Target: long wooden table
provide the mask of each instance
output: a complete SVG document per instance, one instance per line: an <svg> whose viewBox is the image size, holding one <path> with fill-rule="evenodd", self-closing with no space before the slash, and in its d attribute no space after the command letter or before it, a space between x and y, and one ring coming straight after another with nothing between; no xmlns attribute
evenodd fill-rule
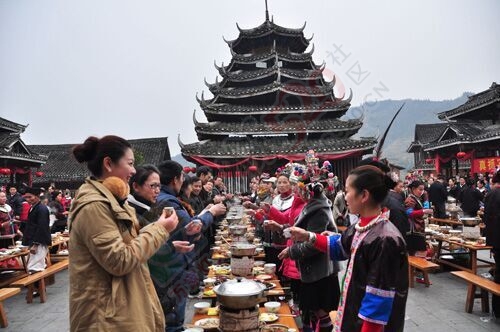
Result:
<svg viewBox="0 0 500 332"><path fill-rule="evenodd" d="M13 258L19 259L20 257L23 266L18 268L11 268L9 267L0 269L2 271L14 271L7 274L2 274L0 278L0 288L8 286L13 282L18 280L28 275L27 258L29 254L29 250L21 250L21 251L7 255L0 255L0 262L4 262L9 260Z"/></svg>
<svg viewBox="0 0 500 332"><path fill-rule="evenodd" d="M292 315L289 307L287 303L281 301L281 307L277 313L278 317L278 320L274 322L267 324L281 324L286 326L290 329L294 329L299 332L298 327L293 315ZM195 313L192 320L192 324L195 324L198 320L206 318L218 318L218 316L209 316L205 314L197 314ZM259 307L259 312L262 313L266 312L265 307Z"/></svg>
<svg viewBox="0 0 500 332"><path fill-rule="evenodd" d="M433 237L438 243L438 248L436 253L435 260L438 263L447 265L461 270L466 271L477 274L477 267L489 267L494 266L494 263L481 259L477 258L477 252L481 250L490 250L493 248L490 246L478 246L472 245L450 240L445 238L439 237ZM447 251L447 255L468 254L470 259L470 268L469 268L453 263L441 258L443 249ZM462 252L458 253L450 251L450 245L459 247L469 250L466 252ZM479 265L477 261L483 262L488 264L483 264ZM447 247L443 246L443 243L447 244Z"/></svg>
<svg viewBox="0 0 500 332"><path fill-rule="evenodd" d="M454 226L464 226L462 225L464 224L459 221L458 220L449 218L450 219L445 219L430 217L429 220L430 223L437 224L442 224Z"/></svg>

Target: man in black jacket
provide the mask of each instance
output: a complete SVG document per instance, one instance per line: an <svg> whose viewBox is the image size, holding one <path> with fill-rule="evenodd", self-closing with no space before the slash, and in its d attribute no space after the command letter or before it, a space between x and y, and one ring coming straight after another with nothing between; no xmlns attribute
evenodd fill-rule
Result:
<svg viewBox="0 0 500 332"><path fill-rule="evenodd" d="M11 207L13 210L14 215L15 219L19 219L19 217L22 213L23 207L23 202L24 200L20 193L18 192L16 187L12 185L11 187L10 185L9 192L8 203Z"/></svg>
<svg viewBox="0 0 500 332"><path fill-rule="evenodd" d="M432 204L434 208L434 217L442 219L446 218L446 214L445 205L447 197L447 190L444 184L445 179L443 175L439 174L436 181L431 185L428 191L429 196L429 200Z"/></svg>
<svg viewBox="0 0 500 332"><path fill-rule="evenodd" d="M40 195L40 189L36 188L27 188L25 192L24 197L31 206L28 216L28 220L23 235L23 240L22 244L30 247L30 254L28 264L28 270L31 272L41 271L45 269L45 258L48 251L48 247L51 243L50 223L49 216L49 210L40 203L39 193Z"/></svg>

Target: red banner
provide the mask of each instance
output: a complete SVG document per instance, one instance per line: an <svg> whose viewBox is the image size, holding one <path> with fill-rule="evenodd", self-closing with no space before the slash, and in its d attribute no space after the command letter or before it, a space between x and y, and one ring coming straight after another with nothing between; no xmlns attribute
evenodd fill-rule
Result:
<svg viewBox="0 0 500 332"><path fill-rule="evenodd" d="M264 157L249 157L241 160L235 163L228 165L224 165L218 164L200 156L188 156L192 159L198 163L213 168L218 169L222 169L235 167L243 164L248 162L252 160L262 161L276 159L285 159L291 162L298 161L303 161L305 157L305 153L301 154L277 155L268 156ZM351 157L359 156L363 154L363 151L353 151L349 152L336 154L327 154L317 153L317 157L323 160L331 160L329 161Z"/></svg>
<svg viewBox="0 0 500 332"><path fill-rule="evenodd" d="M489 172L497 167L500 167L500 157L490 157L488 158L484 158L474 159L471 168L471 172L474 173L485 173Z"/></svg>

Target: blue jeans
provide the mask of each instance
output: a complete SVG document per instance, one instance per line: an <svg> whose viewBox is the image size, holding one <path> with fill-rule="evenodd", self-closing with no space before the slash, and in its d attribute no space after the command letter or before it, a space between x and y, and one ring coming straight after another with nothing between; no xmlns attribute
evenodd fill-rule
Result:
<svg viewBox="0 0 500 332"><path fill-rule="evenodd" d="M177 300L179 301L172 311L168 312L169 313L165 312L165 317L166 323L165 332L173 332L184 331L184 326L183 328L184 322L185 313L187 298L185 297L178 297Z"/></svg>

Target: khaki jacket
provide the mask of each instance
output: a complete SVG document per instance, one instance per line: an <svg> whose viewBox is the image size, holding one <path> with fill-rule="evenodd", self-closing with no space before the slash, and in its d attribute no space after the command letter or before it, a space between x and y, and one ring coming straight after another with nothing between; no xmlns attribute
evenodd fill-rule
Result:
<svg viewBox="0 0 500 332"><path fill-rule="evenodd" d="M69 257L70 295L70 331L164 331L165 323L163 313L147 267L147 260L163 245L170 235L163 227L153 223L143 228L138 235L136 230L137 222L135 211L126 203L122 206L118 203L109 190L98 181L88 179L81 187L70 212L70 226Z"/></svg>

